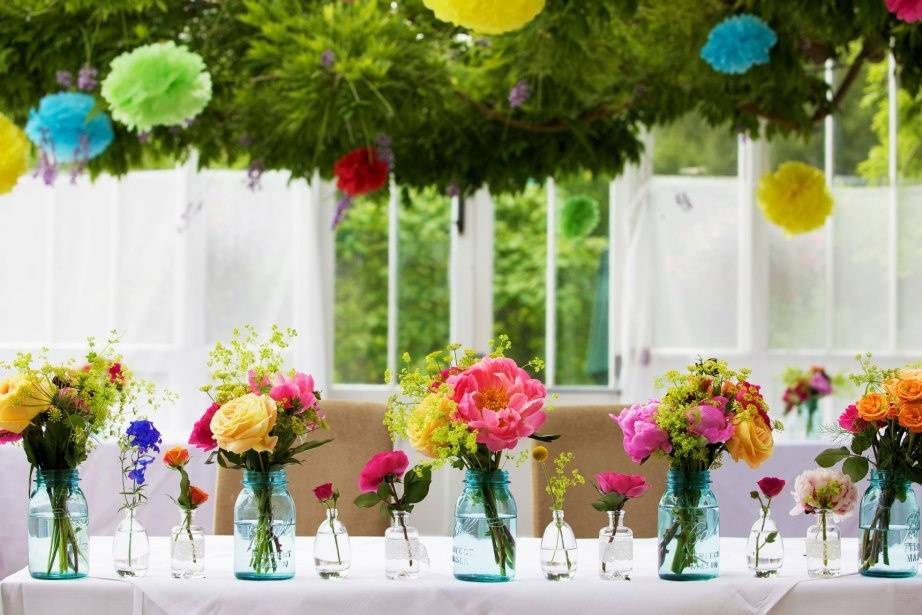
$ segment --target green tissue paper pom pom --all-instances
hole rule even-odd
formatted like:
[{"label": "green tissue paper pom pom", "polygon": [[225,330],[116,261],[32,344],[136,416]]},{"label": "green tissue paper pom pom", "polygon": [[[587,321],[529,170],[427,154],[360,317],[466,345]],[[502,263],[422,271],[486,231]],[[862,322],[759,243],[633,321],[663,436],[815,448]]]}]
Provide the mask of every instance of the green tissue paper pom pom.
[{"label": "green tissue paper pom pom", "polygon": [[599,205],[598,201],[591,197],[583,195],[577,195],[566,200],[560,212],[560,229],[563,236],[570,239],[584,238],[594,231],[600,221]]},{"label": "green tissue paper pom pom", "polygon": [[111,63],[109,73],[102,85],[102,95],[109,104],[113,118],[130,128],[145,132],[156,126],[171,126],[180,125],[198,115],[210,101],[212,92],[211,78],[201,56],[169,41],[142,46],[116,57]]}]

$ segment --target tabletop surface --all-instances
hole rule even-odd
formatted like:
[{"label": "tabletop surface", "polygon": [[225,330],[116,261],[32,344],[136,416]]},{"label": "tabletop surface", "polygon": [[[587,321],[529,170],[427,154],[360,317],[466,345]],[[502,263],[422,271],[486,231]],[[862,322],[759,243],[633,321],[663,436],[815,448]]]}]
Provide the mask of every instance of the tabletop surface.
[{"label": "tabletop surface", "polygon": [[182,580],[170,578],[167,538],[153,537],[151,567],[146,577],[121,580],[111,566],[111,538],[95,537],[91,540],[90,577],[74,581],[41,581],[32,579],[24,569],[0,582],[4,615],[40,615],[47,613],[72,615],[107,613],[142,615],[174,613],[191,614],[328,613],[450,614],[567,612],[584,613],[811,613],[911,613],[922,609],[922,577],[890,580],[861,577],[856,571],[856,540],[843,540],[843,576],[832,580],[807,578],[802,539],[785,539],[785,563],[780,575],[771,579],[755,579],[745,566],[745,541],[736,537],[721,540],[721,576],[711,581],[680,583],[660,580],[656,574],[655,540],[635,540],[635,571],[631,581],[603,581],[597,577],[597,541],[580,540],[578,571],[573,581],[551,582],[541,577],[537,538],[520,538],[516,581],[500,585],[458,582],[451,574],[451,538],[424,537],[432,563],[416,581],[389,581],[383,576],[384,546],[382,538],[352,538],[353,560],[348,579],[321,580],[313,570],[312,538],[297,539],[297,576],[289,581],[251,582],[234,579],[232,568],[232,538],[225,536],[208,536],[206,548],[206,579]]}]

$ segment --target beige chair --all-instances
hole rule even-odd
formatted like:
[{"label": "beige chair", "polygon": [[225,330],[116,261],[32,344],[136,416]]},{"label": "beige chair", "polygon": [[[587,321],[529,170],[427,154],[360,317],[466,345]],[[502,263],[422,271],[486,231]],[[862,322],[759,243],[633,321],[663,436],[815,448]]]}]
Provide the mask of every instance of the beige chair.
[{"label": "beige chair", "polygon": [[[302,454],[302,465],[291,465],[287,467],[289,490],[295,502],[297,513],[296,531],[298,535],[313,535],[324,517],[324,510],[311,492],[316,485],[332,481],[340,494],[339,506],[340,516],[351,536],[381,536],[387,528],[387,521],[374,509],[360,509],[352,504],[358,493],[358,476],[363,466],[375,453],[392,448],[392,443],[382,421],[385,409],[382,403],[325,400],[320,403],[329,423],[329,430],[315,432],[318,439],[334,438],[334,441]],[[242,471],[219,468],[216,479],[214,529],[215,534],[233,534],[233,505],[241,488]]]},{"label": "beige chair", "polygon": [[[560,439],[546,445],[552,457],[563,451],[571,451],[574,455],[574,465],[587,478],[587,485],[573,488],[567,495],[565,517],[578,538],[597,538],[599,529],[605,525],[606,517],[590,506],[599,497],[593,485],[596,473],[607,471],[644,475],[652,486],[648,492],[625,506],[625,522],[633,531],[635,536],[643,538],[656,536],[657,510],[658,501],[665,488],[666,465],[664,460],[652,458],[643,465],[634,464],[623,450],[621,429],[609,418],[609,413],[619,413],[624,406],[574,406],[555,408],[540,431],[545,434],[561,434]],[[532,461],[533,478],[532,483],[535,505],[533,510],[534,534],[540,537],[550,520],[551,499],[545,491],[546,480],[541,469]]]}]

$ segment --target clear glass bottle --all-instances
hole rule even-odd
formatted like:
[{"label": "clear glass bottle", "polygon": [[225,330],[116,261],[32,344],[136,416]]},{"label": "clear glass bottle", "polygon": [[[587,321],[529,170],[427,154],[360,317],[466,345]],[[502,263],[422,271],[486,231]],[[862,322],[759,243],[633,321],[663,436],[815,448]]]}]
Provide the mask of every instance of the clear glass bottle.
[{"label": "clear glass bottle", "polygon": [[137,518],[135,509],[129,508],[124,510],[124,515],[116,528],[112,544],[113,565],[117,574],[122,577],[140,577],[146,574],[149,566],[150,552],[150,544],[146,529]]},{"label": "clear glass bottle", "polygon": [[910,481],[904,477],[885,470],[872,470],[870,484],[861,501],[859,517],[859,572],[866,576],[895,578],[915,576],[918,572],[920,527],[920,515],[918,502]]},{"label": "clear glass bottle", "polygon": [[758,519],[754,523],[751,529],[747,545],[747,565],[755,574],[756,578],[764,578],[776,576],[783,563],[784,552],[783,541],[775,522],[772,518],[770,509],[765,512],[760,506]]},{"label": "clear glass bottle", "polygon": [[251,580],[277,580],[293,578],[295,574],[295,506],[287,487],[287,478],[284,468],[268,472],[244,471],[243,487],[236,501],[234,513],[234,546],[235,576],[240,579]]},{"label": "clear glass bottle", "polygon": [[571,526],[564,520],[564,510],[554,510],[552,520],[545,529],[540,545],[541,567],[545,577],[549,580],[569,580],[575,577],[578,560],[578,550],[575,536]]},{"label": "clear glass bottle", "polygon": [[391,516],[391,526],[385,531],[385,574],[388,579],[397,580],[409,580],[418,578],[423,564],[429,564],[427,551],[420,541],[417,529],[409,525],[409,514],[402,511],[392,511]]},{"label": "clear glass bottle", "polygon": [[29,572],[34,579],[73,579],[87,576],[89,567],[88,509],[86,500],[79,484],[79,475],[76,469],[64,470],[39,470],[35,471],[34,486],[29,498],[28,521],[28,532]]},{"label": "clear glass bottle", "polygon": [[205,574],[205,537],[203,528],[194,522],[195,510],[186,510],[180,509],[180,524],[173,527],[171,531],[170,555],[171,559],[171,573],[174,578],[187,579],[204,578]]},{"label": "clear glass bottle", "polygon": [[624,510],[620,511],[608,511],[608,525],[599,531],[599,540],[600,578],[604,580],[629,580],[633,567],[633,531],[624,525]]},{"label": "clear glass bottle", "polygon": [[831,521],[831,513],[822,510],[817,512],[818,522],[808,528],[805,543],[807,562],[807,572],[810,577],[829,578],[839,576],[841,568],[841,540],[840,533],[836,525]]},{"label": "clear glass bottle", "polygon": [[349,536],[345,527],[338,518],[338,510],[334,508],[326,508],[326,519],[321,523],[316,532],[313,551],[316,572],[323,578],[341,578],[346,576],[351,564],[351,552]]},{"label": "clear glass bottle", "polygon": [[486,472],[467,470],[463,489],[456,506],[456,518],[453,536],[453,560],[454,576],[460,580],[479,582],[500,582],[511,581],[515,576],[516,525],[517,515],[516,503],[510,491],[508,474],[504,471]]},{"label": "clear glass bottle", "polygon": [[667,477],[667,486],[658,506],[658,549],[659,577],[670,580],[703,580],[717,577],[719,573],[719,512],[717,500],[710,487],[710,474],[707,470],[686,472],[670,468]]}]

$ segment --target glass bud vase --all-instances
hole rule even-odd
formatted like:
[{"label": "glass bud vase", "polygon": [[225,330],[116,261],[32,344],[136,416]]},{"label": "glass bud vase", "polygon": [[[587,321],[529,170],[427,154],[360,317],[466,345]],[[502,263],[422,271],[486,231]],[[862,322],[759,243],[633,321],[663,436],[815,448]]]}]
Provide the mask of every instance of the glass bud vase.
[{"label": "glass bud vase", "polygon": [[313,549],[315,568],[321,578],[341,578],[346,576],[351,563],[351,553],[349,536],[345,527],[338,518],[338,510],[334,508],[327,508],[325,520],[321,523],[316,532]]},{"label": "glass bud vase", "polygon": [[112,544],[113,565],[117,574],[122,577],[140,577],[146,574],[149,566],[150,552],[149,538],[145,528],[137,518],[135,509],[126,509],[123,517],[116,528]]},{"label": "glass bud vase", "polygon": [[173,527],[171,531],[170,553],[171,573],[174,578],[187,579],[204,578],[205,574],[205,535],[202,527],[194,523],[195,510],[180,510],[179,525]]},{"label": "glass bud vase", "polygon": [[841,540],[840,533],[836,525],[831,520],[831,513],[821,509],[817,514],[818,522],[808,528],[805,543],[805,547],[807,562],[807,572],[810,577],[827,578],[839,576],[841,568]]},{"label": "glass bud vase", "polygon": [[418,578],[422,565],[429,563],[427,551],[420,541],[417,529],[409,525],[409,514],[402,511],[391,511],[391,524],[385,533],[385,573],[387,578],[393,580],[410,580]]},{"label": "glass bud vase", "polygon": [[467,470],[463,489],[456,506],[456,517],[453,535],[453,560],[454,576],[460,580],[478,582],[504,582],[513,580],[515,576],[516,550],[516,530],[517,510],[515,501],[509,489],[509,480],[507,472],[498,470],[490,472]]},{"label": "glass bud vase", "polygon": [[295,506],[287,487],[287,478],[284,468],[267,472],[245,470],[242,489],[236,501],[234,512],[234,548],[235,576],[240,579],[251,580],[277,580],[293,578],[295,574]]},{"label": "glass bud vase", "polygon": [[547,580],[569,580],[575,577],[578,560],[578,550],[575,536],[571,527],[564,519],[564,510],[554,510],[552,520],[545,529],[540,545],[541,565],[542,570]]},{"label": "glass bud vase", "polygon": [[79,485],[79,476],[77,470],[36,470],[34,486],[30,495],[28,513],[28,547],[29,559],[28,566],[31,576],[38,579],[73,579],[87,576],[89,547],[87,502]]},{"label": "glass bud vase", "polygon": [[770,510],[764,511],[760,508],[759,517],[754,523],[751,529],[747,545],[747,565],[754,573],[757,578],[764,578],[776,576],[782,565],[784,553],[783,541],[778,531],[776,523],[772,518]]},{"label": "glass bud vase", "polygon": [[658,557],[659,575],[662,579],[683,581],[716,578],[719,573],[719,512],[717,500],[710,487],[710,476],[708,471],[685,471],[669,469],[666,490],[658,505]]},{"label": "glass bud vase", "polygon": [[874,470],[871,475],[870,484],[861,501],[859,517],[859,572],[865,576],[898,578],[914,576],[918,573],[920,516],[917,498],[909,480],[902,476],[883,470]]},{"label": "glass bud vase", "polygon": [[608,525],[599,531],[599,554],[600,564],[599,577],[604,580],[629,580],[633,567],[633,531],[624,525],[624,510],[620,511],[608,511]]}]

